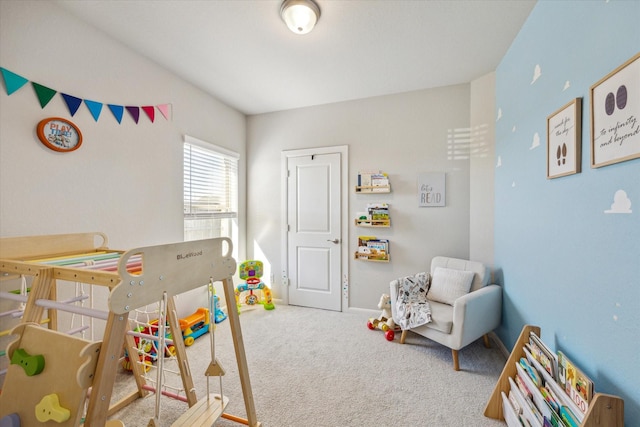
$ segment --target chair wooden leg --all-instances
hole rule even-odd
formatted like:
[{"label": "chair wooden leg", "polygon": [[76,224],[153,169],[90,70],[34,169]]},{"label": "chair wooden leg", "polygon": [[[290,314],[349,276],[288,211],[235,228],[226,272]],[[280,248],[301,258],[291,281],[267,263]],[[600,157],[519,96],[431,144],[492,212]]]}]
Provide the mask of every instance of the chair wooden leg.
[{"label": "chair wooden leg", "polygon": [[484,344],[486,348],[491,348],[490,342],[488,334],[484,334],[483,336]]},{"label": "chair wooden leg", "polygon": [[452,349],[453,364],[454,368],[455,371],[459,371],[459,363],[458,354],[458,350],[456,350]]},{"label": "chair wooden leg", "polygon": [[401,335],[400,342],[402,344],[406,343],[405,342],[406,337],[408,330],[403,330]]}]

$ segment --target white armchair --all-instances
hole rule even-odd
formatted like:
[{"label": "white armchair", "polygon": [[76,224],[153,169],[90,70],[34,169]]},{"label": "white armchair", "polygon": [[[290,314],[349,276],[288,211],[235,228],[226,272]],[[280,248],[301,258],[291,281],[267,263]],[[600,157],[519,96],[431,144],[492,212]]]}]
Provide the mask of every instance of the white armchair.
[{"label": "white armchair", "polygon": [[[432,259],[430,272],[432,282],[427,297],[431,311],[432,322],[409,330],[452,349],[454,370],[459,371],[458,351],[483,336],[485,346],[490,347],[488,333],[498,327],[501,319],[502,301],[502,290],[500,286],[493,284],[488,285],[489,275],[488,268],[479,262],[438,256]],[[438,290],[434,285],[438,287],[441,293],[444,285],[446,294],[451,287],[447,280],[442,278],[452,270],[473,272],[473,277],[468,292],[455,291],[444,298],[440,295],[436,297]],[[390,283],[390,294],[392,306],[392,316],[396,324],[400,323],[396,307],[400,284],[400,280],[395,280]],[[400,342],[404,344],[408,330],[403,330]],[[457,297],[456,292],[463,295]],[[439,300],[435,302],[432,298]]]}]

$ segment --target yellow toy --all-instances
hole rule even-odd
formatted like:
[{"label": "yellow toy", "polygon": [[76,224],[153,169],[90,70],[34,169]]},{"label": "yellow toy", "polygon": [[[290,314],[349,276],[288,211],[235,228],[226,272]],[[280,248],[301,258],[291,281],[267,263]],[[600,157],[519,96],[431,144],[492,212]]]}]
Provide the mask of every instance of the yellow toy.
[{"label": "yellow toy", "polygon": [[[244,292],[250,292],[245,298],[245,303],[248,305],[262,304],[266,310],[271,310],[275,308],[269,287],[260,280],[263,274],[263,262],[255,260],[250,260],[244,262],[239,265],[239,275],[240,279],[245,280],[245,283],[239,284],[236,288],[235,294],[238,311],[240,311],[240,295]],[[261,290],[263,298],[261,301],[253,291]]]},{"label": "yellow toy", "polygon": [[54,393],[44,396],[35,408],[35,413],[36,419],[42,423],[52,420],[58,423],[66,422],[70,418],[71,414],[69,410],[60,406],[58,395]]}]

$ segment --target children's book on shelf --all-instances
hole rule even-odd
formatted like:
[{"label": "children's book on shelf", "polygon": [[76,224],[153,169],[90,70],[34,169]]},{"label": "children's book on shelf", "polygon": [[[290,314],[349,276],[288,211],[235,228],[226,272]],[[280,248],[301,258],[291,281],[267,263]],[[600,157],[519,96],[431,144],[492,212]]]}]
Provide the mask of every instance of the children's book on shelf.
[{"label": "children's book on shelf", "polygon": [[379,171],[362,171],[358,172],[357,182],[357,186],[360,187],[361,192],[389,192],[389,179],[387,174],[383,172],[378,170]]},{"label": "children's book on shelf", "polygon": [[373,188],[373,192],[386,191],[386,189],[389,185],[389,180],[387,175],[381,172],[371,175],[371,185]]},{"label": "children's book on shelf", "polygon": [[370,172],[359,172],[358,175],[358,184],[356,184],[360,187],[368,187],[372,185],[371,183],[371,179],[372,173]]},{"label": "children's book on shelf", "polygon": [[559,371],[563,376],[559,382],[564,385],[564,390],[583,413],[586,413],[589,405],[593,397],[594,389],[594,382],[587,376],[562,352],[558,350],[558,361]]},{"label": "children's book on shelf", "polygon": [[541,427],[549,426],[554,427],[579,427],[587,412],[594,393],[594,383],[560,351],[553,353],[533,331],[523,349],[524,357],[516,362],[516,374],[513,378],[509,378],[510,388],[508,399],[503,399],[503,405],[508,405],[508,411],[512,413],[511,419],[517,418],[521,425]]},{"label": "children's book on shelf", "polygon": [[356,225],[365,225],[379,227],[389,227],[390,225],[389,205],[386,203],[371,203],[367,205],[367,212],[357,212]]},{"label": "children's book on shelf", "polygon": [[368,215],[369,219],[376,221],[389,221],[389,205],[386,203],[372,203],[367,205]]},{"label": "children's book on shelf", "polygon": [[[540,327],[525,324],[496,385],[484,413],[486,417],[506,421],[508,427],[576,427],[591,426],[624,427],[624,400],[620,397],[602,393],[596,393],[594,384],[562,351],[551,351],[540,338]],[[554,358],[558,363],[554,367]],[[555,368],[556,376],[552,376]]]},{"label": "children's book on shelf", "polygon": [[532,355],[545,369],[553,379],[557,381],[558,377],[557,373],[558,367],[558,363],[556,355],[549,349],[535,333],[530,332],[529,348]]},{"label": "children's book on shelf", "polygon": [[374,236],[359,236],[358,241],[358,258],[364,259],[383,260],[389,259],[389,241],[386,239],[379,239]]}]

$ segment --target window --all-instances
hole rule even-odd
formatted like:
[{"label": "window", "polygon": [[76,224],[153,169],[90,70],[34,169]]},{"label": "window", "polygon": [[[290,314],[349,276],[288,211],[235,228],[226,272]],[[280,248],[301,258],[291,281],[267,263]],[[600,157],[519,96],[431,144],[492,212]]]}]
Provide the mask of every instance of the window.
[{"label": "window", "polygon": [[184,152],[184,241],[221,237],[229,237],[233,241],[234,255],[237,249],[238,233],[237,221],[238,217],[238,154],[185,135]]}]

